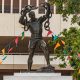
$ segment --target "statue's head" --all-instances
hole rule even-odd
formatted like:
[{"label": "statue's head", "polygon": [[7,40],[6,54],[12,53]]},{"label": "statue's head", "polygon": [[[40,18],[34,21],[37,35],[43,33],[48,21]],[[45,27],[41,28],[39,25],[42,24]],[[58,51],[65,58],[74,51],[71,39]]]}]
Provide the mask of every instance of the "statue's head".
[{"label": "statue's head", "polygon": [[33,21],[35,18],[35,12],[34,11],[30,11],[29,14],[29,19],[30,17]]}]

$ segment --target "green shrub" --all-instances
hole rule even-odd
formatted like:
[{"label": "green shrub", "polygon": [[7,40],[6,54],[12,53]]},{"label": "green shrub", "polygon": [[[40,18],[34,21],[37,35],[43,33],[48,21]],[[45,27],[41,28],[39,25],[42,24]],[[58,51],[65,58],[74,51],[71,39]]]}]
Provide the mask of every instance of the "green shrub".
[{"label": "green shrub", "polygon": [[[79,71],[80,67],[80,54],[79,56],[80,52],[80,29],[72,27],[69,29],[65,29],[60,33],[62,36],[63,37],[58,37],[58,39],[54,40],[51,41],[50,46],[54,46],[57,44],[55,43],[60,43],[61,46],[57,47],[59,48],[54,49],[54,54],[55,52],[56,56],[54,59],[60,58],[63,62],[63,64],[59,64],[60,67],[66,67],[67,65],[65,61],[65,56],[68,56],[68,60],[71,67],[73,67],[74,71],[73,77],[77,77],[78,75],[79,73],[80,75]],[[62,39],[65,43],[65,44],[64,46],[61,41]]]}]

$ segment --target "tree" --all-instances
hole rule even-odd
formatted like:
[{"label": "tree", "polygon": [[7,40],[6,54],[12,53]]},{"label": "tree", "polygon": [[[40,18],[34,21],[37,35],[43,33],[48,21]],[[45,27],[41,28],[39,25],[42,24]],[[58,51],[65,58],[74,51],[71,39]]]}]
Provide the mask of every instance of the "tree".
[{"label": "tree", "polygon": [[69,17],[72,13],[73,15],[73,16],[71,20],[71,22],[72,24],[77,23],[80,27],[80,0],[49,0],[50,4],[54,5],[54,3],[57,7],[57,13],[62,14],[64,22],[65,21],[69,20],[68,19],[68,15]]},{"label": "tree", "polygon": [[[53,58],[55,59],[60,58],[58,59],[62,60],[63,63],[60,63],[59,66],[64,68],[68,65],[70,65],[74,70],[73,77],[77,79],[75,80],[79,80],[78,79],[80,80],[80,33],[80,29],[72,27],[68,30],[69,29],[64,29],[59,35],[61,34],[62,36],[63,34],[63,37],[59,37],[58,35],[57,39],[56,36],[52,37],[52,39],[50,43],[48,44],[53,47],[54,45],[54,52],[53,53],[57,55]],[[58,45],[55,49],[55,47],[58,43]],[[67,61],[69,63],[66,63],[66,59]]]}]

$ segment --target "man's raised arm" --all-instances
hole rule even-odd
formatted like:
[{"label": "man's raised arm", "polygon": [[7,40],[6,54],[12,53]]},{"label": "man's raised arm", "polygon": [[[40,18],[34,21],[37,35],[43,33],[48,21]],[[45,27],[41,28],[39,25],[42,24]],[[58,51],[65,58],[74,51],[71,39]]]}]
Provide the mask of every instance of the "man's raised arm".
[{"label": "man's raised arm", "polygon": [[25,25],[25,20],[27,24],[27,21],[26,12],[22,13],[24,14],[21,14],[19,21],[20,24]]},{"label": "man's raised arm", "polygon": [[46,14],[40,17],[39,19],[42,24],[46,19],[48,19],[49,18],[51,14],[50,5],[50,4],[46,2],[41,6],[44,7],[46,10]]},{"label": "man's raised arm", "polygon": [[20,25],[21,24],[25,26],[21,28],[24,28],[24,31],[27,31],[29,29],[27,17],[26,15],[27,13],[26,9],[25,9],[21,11],[21,15],[19,21]]}]

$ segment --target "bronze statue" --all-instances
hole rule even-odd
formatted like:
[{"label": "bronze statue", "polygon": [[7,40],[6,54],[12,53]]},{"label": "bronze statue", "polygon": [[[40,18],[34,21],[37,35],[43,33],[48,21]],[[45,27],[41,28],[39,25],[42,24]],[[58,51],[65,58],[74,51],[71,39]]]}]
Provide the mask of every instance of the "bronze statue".
[{"label": "bronze statue", "polygon": [[[33,57],[36,46],[38,46],[43,50],[44,54],[47,64],[47,66],[50,66],[49,56],[49,52],[47,48],[47,46],[45,42],[42,37],[42,26],[43,22],[47,20],[48,22],[49,20],[49,18],[51,14],[50,8],[50,4],[46,2],[43,4],[42,5],[46,10],[46,14],[38,18],[36,18],[35,13],[36,12],[32,11],[33,6],[31,6],[29,5],[24,8],[25,9],[21,11],[21,16],[19,20],[19,23],[23,25],[24,25],[24,29],[25,31],[30,30],[31,34],[30,42],[29,47],[29,52],[30,52],[28,60],[28,71],[31,71],[31,67],[33,62]],[[49,31],[50,29],[48,26],[45,26],[45,29]],[[27,15],[26,15],[28,12],[28,15],[30,19],[30,20],[27,19]],[[44,24],[46,25],[46,23]]]}]

